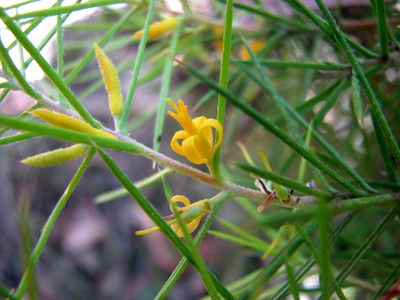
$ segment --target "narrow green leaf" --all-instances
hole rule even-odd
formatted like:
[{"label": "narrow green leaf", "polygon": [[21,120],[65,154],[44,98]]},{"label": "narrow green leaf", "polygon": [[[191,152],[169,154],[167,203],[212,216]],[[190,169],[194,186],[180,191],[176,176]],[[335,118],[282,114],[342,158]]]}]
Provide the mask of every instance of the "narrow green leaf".
[{"label": "narrow green leaf", "polygon": [[[310,239],[308,234],[306,234],[302,228],[295,222],[296,229],[303,239],[312,253],[312,255],[295,274],[295,278],[296,282],[299,282],[315,264],[317,257],[318,257],[317,252]],[[337,239],[339,235],[347,226],[354,217],[356,213],[352,212],[347,215],[334,230],[330,237],[330,245]],[[282,286],[271,298],[271,300],[275,300],[282,299],[287,292],[288,292],[290,287],[288,281],[282,285]]]},{"label": "narrow green leaf", "polygon": [[[351,70],[351,66],[349,65],[336,64],[328,62],[309,62],[299,61],[277,60],[259,60],[260,64],[266,67],[273,68],[284,68],[307,69],[315,70],[334,71],[347,71]],[[253,63],[250,61],[235,61],[232,63],[237,64],[249,65]]]},{"label": "narrow green leaf", "polygon": [[4,297],[6,299],[12,300],[16,300],[16,299],[13,294],[12,291],[11,291],[7,288],[1,284],[0,285],[0,296]]},{"label": "narrow green leaf", "polygon": [[[19,205],[18,212],[18,221],[22,251],[23,268],[26,269],[29,267],[30,259],[29,260],[33,247],[33,242],[31,232],[31,228],[30,224],[31,220],[31,213],[32,203],[23,198],[19,200],[24,204]],[[38,284],[37,277],[35,272],[30,272],[29,274],[27,290],[26,296],[30,299],[38,299]]]},{"label": "narrow green leaf", "polygon": [[[135,186],[139,189],[141,189],[150,186],[156,182],[157,182],[166,176],[172,173],[172,170],[166,168],[150,176],[139,181],[134,183]],[[98,204],[107,202],[115,200],[123,196],[128,195],[128,190],[127,192],[125,188],[121,188],[119,189],[115,189],[115,190],[103,193],[95,197],[95,202]]]},{"label": "narrow green leaf", "polygon": [[266,247],[262,247],[258,244],[248,240],[240,237],[234,236],[230,234],[218,231],[213,230],[209,230],[209,234],[219,238],[233,243],[239,245],[253,249],[261,252],[265,251]]},{"label": "narrow green leaf", "polygon": [[[373,248],[366,252],[362,262],[365,262],[370,263],[371,265],[375,264],[375,268],[377,268],[389,270],[388,268],[392,268],[393,266],[393,261],[389,258],[391,258],[392,254],[381,252],[380,249],[373,249]],[[353,236],[348,237],[346,236],[342,236],[338,239],[342,242],[347,244],[348,248],[353,250],[355,249],[359,249],[361,245],[361,243],[357,241],[353,238]],[[353,251],[349,251],[348,254],[347,259],[350,258]],[[380,263],[377,266],[376,263]]]},{"label": "narrow green leaf", "polygon": [[[227,89],[229,80],[229,70],[231,54],[232,40],[233,9],[233,0],[227,0],[225,11],[224,29],[222,49],[222,57],[221,61],[220,70],[219,84],[222,88]],[[217,115],[217,119],[220,124],[224,127],[226,103],[226,97],[223,93],[219,93],[218,96]],[[216,151],[213,158],[213,163],[214,175],[217,179],[221,180],[222,178],[220,160],[221,146]],[[222,138],[217,136],[216,139]]]},{"label": "narrow green leaf", "polygon": [[[323,20],[318,14],[314,12],[305,5],[302,1],[298,0],[285,0],[289,5],[302,14],[303,14],[317,25],[321,30],[323,32],[328,36],[336,43],[338,43],[334,36],[329,27],[328,23]],[[379,56],[371,50],[364,47],[347,36],[343,36],[346,40],[355,50],[369,58],[378,58]]]},{"label": "narrow green leaf", "polygon": [[[330,157],[334,160],[337,165],[348,173],[360,186],[370,193],[376,193],[377,191],[369,185],[361,175],[343,159],[337,151],[320,135],[317,131],[313,129],[312,132],[312,136],[316,142],[318,142],[328,153]],[[293,117],[305,128],[308,128],[309,124],[297,111],[293,109],[289,106],[288,108]]]},{"label": "narrow green leaf", "polygon": [[[295,110],[299,113],[304,113],[309,112],[313,110],[315,106],[323,101],[342,84],[342,82],[347,82],[346,80],[342,79],[336,81],[321,91],[316,95],[313,97],[308,99],[296,107],[295,106]],[[346,84],[345,87],[348,87],[348,84]]]},{"label": "narrow green leaf", "polygon": [[[56,32],[58,26],[54,26],[43,39],[39,45],[36,48],[40,51],[47,45],[54,36]],[[30,33],[33,30],[40,24],[41,24],[42,18],[35,18],[31,24],[24,32],[26,34]],[[34,61],[32,57],[30,57],[25,61],[24,66],[25,69]],[[67,20],[70,15],[71,14],[67,14],[61,17],[60,26],[62,26],[66,20]],[[13,46],[13,44],[17,42],[16,39],[9,47],[10,50]],[[57,4],[53,5],[56,6]]]},{"label": "narrow green leaf", "polygon": [[[0,17],[7,27],[13,34],[19,42],[38,64],[47,76],[53,83],[63,95],[66,99],[71,105],[79,114],[83,119],[95,127],[99,127],[100,123],[92,117],[90,113],[86,110],[73,93],[63,80],[46,60],[36,48],[21,29],[15,23],[7,14],[4,9],[0,7]],[[41,97],[36,98],[40,99]],[[39,92],[35,92],[35,94]]]},{"label": "narrow green leaf", "polygon": [[88,167],[95,153],[96,152],[92,149],[87,155],[85,159],[82,163],[72,179],[68,186],[65,190],[63,194],[57,203],[42,229],[41,234],[33,251],[30,257],[28,267],[25,271],[23,276],[15,293],[15,297],[20,300],[24,294],[27,287],[28,287],[32,272],[34,272],[35,268],[44,249],[47,243],[48,239],[57,220],[59,216],[72,194]]},{"label": "narrow green leaf", "polygon": [[400,166],[400,149],[383,113],[381,109],[380,105],[370,84],[364,72],[358,59],[350,47],[344,35],[337,26],[336,22],[331,14],[324,4],[321,0],[316,0],[317,3],[321,11],[327,20],[330,27],[336,38],[340,43],[361,83],[362,86],[369,99],[369,106],[376,119],[377,124],[379,125],[390,147],[392,154],[394,155],[397,166]]},{"label": "narrow green leaf", "polygon": [[[57,15],[56,31],[57,57],[57,72],[61,79],[62,78],[64,77],[64,69],[63,48],[63,34],[62,29],[63,19],[61,14]],[[60,92],[59,99],[59,100],[62,106],[67,107],[68,107],[68,103],[63,97],[61,93]],[[56,2],[57,7],[61,7],[62,5],[62,0],[57,0],[57,4]]]},{"label": "narrow green leaf", "polygon": [[397,263],[394,267],[389,275],[384,281],[381,285],[379,289],[371,299],[377,300],[378,299],[383,296],[384,293],[387,292],[390,287],[398,280],[400,273],[400,261],[399,259]]},{"label": "narrow green leaf", "polygon": [[331,261],[330,257],[331,253],[329,240],[330,230],[330,224],[332,217],[328,208],[324,205],[317,205],[316,216],[318,223],[318,232],[319,248],[322,250],[319,253],[318,258],[320,269],[321,299],[324,300],[330,300],[330,289],[331,285],[330,280],[332,276],[331,271]]},{"label": "narrow green leaf", "polygon": [[[390,205],[397,202],[399,200],[400,196],[391,194],[382,194],[382,195],[366,197],[357,198],[339,201],[328,203],[326,205],[331,207],[332,213],[336,215],[347,212],[383,205]],[[285,224],[291,221],[295,221],[310,220],[315,214],[316,208],[313,204],[312,206],[305,206],[304,208],[298,209],[293,212],[287,211],[282,211],[274,213],[269,215],[267,220],[266,218],[260,222],[266,226]]]},{"label": "narrow green leaf", "polygon": [[232,223],[227,220],[220,218],[219,223],[227,229],[241,237],[255,244],[258,244],[260,248],[264,249],[269,246],[268,245],[265,241],[259,238],[254,236],[254,235],[249,233],[245,230],[238,226]]},{"label": "narrow green leaf", "polygon": [[284,119],[288,125],[291,130],[291,132],[294,136],[297,141],[303,145],[304,145],[304,141],[303,141],[299,132],[293,120],[289,115],[288,111],[287,106],[289,106],[285,99],[281,96],[273,85],[271,80],[264,69],[261,65],[256,55],[249,45],[245,39],[242,39],[247,50],[250,55],[252,60],[255,64],[258,72],[261,78],[260,83],[261,83],[261,87],[265,92],[270,94],[275,101],[276,104],[281,111]]},{"label": "narrow green leaf", "polygon": [[381,235],[394,218],[397,216],[400,210],[400,202],[395,207],[391,209],[382,221],[376,226],[371,234],[366,238],[364,242],[348,261],[346,265],[342,268],[340,272],[337,276],[336,279],[338,283],[343,282],[355,267],[356,267],[363,256],[369,249],[372,245]]},{"label": "narrow green leaf", "polygon": [[21,134],[17,134],[10,136],[0,138],[0,146],[5,146],[3,145],[11,144],[17,142],[22,141],[33,138],[39,136],[38,134],[30,133],[19,133]]},{"label": "narrow green leaf", "polygon": [[[334,234],[330,238],[323,241],[324,237],[320,238],[320,244],[318,250],[314,245],[309,235],[305,233],[303,229],[296,222],[295,225],[297,231],[303,239],[305,243],[311,252],[312,256],[308,261],[310,269],[312,265],[311,262],[317,262],[319,266],[320,282],[321,295],[320,299],[326,299],[326,297],[329,297],[330,289],[329,289],[331,284],[334,290],[339,298],[339,299],[344,300],[348,299],[344,295],[339,285],[335,280],[332,274],[329,266],[330,264],[330,257],[327,257],[330,253],[329,249],[331,245],[340,232],[345,226],[350,221],[345,219],[344,223],[340,224],[336,229]],[[316,216],[320,221],[325,222],[325,220],[322,220],[324,212],[321,215],[321,207],[316,210]],[[326,229],[319,228],[319,236],[321,237],[322,231]],[[326,208],[322,208],[322,210],[328,213],[329,213]],[[328,238],[327,234],[325,238]],[[329,221],[331,220],[328,216]],[[302,271],[303,275],[305,273]]]},{"label": "narrow green leaf", "polygon": [[390,151],[389,152],[388,146],[382,132],[380,127],[378,125],[376,119],[372,113],[371,114],[372,124],[373,124],[375,131],[377,142],[380,152],[386,171],[389,181],[393,183],[397,182],[397,178],[395,168]]},{"label": "narrow green leaf", "polygon": [[[259,15],[264,17],[270,20],[281,23],[282,24],[289,25],[298,29],[306,31],[311,31],[312,29],[310,26],[296,20],[289,18],[282,17],[281,15],[273,14],[269,12],[266,10],[261,9],[261,8],[248,5],[239,2],[235,2],[234,5],[235,8],[248,12],[255,15]],[[217,1],[225,3],[228,1],[224,0],[219,0]]]},{"label": "narrow green leaf", "polygon": [[389,45],[388,34],[388,28],[386,12],[386,6],[385,1],[381,0],[372,0],[375,4],[375,10],[377,15],[378,25],[378,29],[380,41],[381,53],[383,59],[385,60],[389,58],[389,48],[388,43]]},{"label": "narrow green leaf", "polygon": [[141,66],[143,62],[143,58],[147,43],[149,30],[151,23],[153,19],[153,15],[156,1],[154,0],[150,0],[143,30],[143,34],[140,41],[139,46],[136,57],[132,76],[125,103],[123,112],[121,117],[119,121],[120,121],[119,127],[123,134],[127,134],[127,124],[129,115],[131,108],[133,97],[139,77],[139,73]]},{"label": "narrow green leaf", "polygon": [[319,110],[317,114],[315,116],[312,122],[312,126],[315,130],[322,123],[325,117],[332,108],[335,103],[336,103],[338,99],[339,93],[343,90],[346,83],[345,81],[342,81],[340,85],[330,94],[324,104]]},{"label": "narrow green leaf", "polygon": [[162,80],[159,100],[157,108],[156,118],[153,139],[153,150],[159,151],[161,146],[162,133],[163,133],[167,102],[166,101],[169,95],[169,88],[171,81],[174,63],[174,59],[176,55],[178,46],[178,42],[182,31],[185,20],[186,19],[182,17],[178,19],[178,24],[174,32],[169,48],[169,52],[164,63],[164,69],[162,75]]},{"label": "narrow green leaf", "polygon": [[363,116],[363,107],[361,91],[359,80],[356,74],[354,72],[352,75],[352,98],[351,96],[352,102],[352,106],[354,114],[359,124],[362,122]]},{"label": "narrow green leaf", "polygon": [[92,145],[95,143],[100,146],[106,148],[129,152],[135,154],[143,154],[143,149],[140,143],[135,144],[128,142],[101,137],[61,128],[41,123],[17,119],[8,116],[0,115],[0,123],[9,127],[22,130],[40,135],[52,137],[56,139],[60,139],[71,142]]},{"label": "narrow green leaf", "polygon": [[[286,259],[290,258],[297,250],[303,243],[303,239],[301,237],[297,236],[288,243],[286,247],[282,251],[282,255],[276,256],[269,263],[259,275],[253,283],[248,286],[248,292],[244,295],[244,299],[255,299],[257,295],[260,291],[262,287],[266,285],[281,267],[284,265],[285,261],[284,257],[285,255]],[[316,226],[316,222],[311,222],[306,225],[304,230],[307,234],[311,232]]]},{"label": "narrow green leaf", "polygon": [[[341,168],[346,171],[349,175],[353,177],[355,181],[367,191],[371,193],[375,193],[377,192],[374,188],[370,187],[366,181],[358,174],[356,170],[347,163],[340,155],[316,130],[312,129],[312,136],[316,142],[320,144],[328,153],[328,154],[335,162],[334,164],[338,165]],[[312,99],[305,103],[312,102],[310,108],[324,100],[334,94],[337,94],[341,91],[348,87],[348,82],[344,79],[334,83],[320,94],[316,96]],[[299,111],[305,109],[306,105],[299,107],[298,111],[291,107],[292,106],[287,106],[287,108],[293,118],[304,128],[309,129],[309,124],[299,112]],[[251,78],[253,78],[257,81],[251,73],[245,71],[247,75]]]},{"label": "narrow green leaf", "polygon": [[9,54],[8,50],[5,48],[1,40],[0,41],[0,55],[3,67],[3,68],[7,67],[8,69],[14,77],[15,79],[24,91],[33,98],[39,100],[43,99],[39,92],[36,91],[26,80],[24,76],[15,65]]},{"label": "narrow green leaf", "polygon": [[[97,43],[100,47],[104,47],[111,39],[115,38],[116,33],[121,29],[123,25],[127,23],[135,13],[140,12],[140,7],[134,7],[119,19],[119,21],[112,25],[109,29],[104,35]],[[79,63],[73,63],[73,69],[69,72],[65,78],[65,82],[68,84],[77,77],[77,75],[95,58],[95,52],[93,48],[92,50],[85,55]]]},{"label": "narrow green leaf", "polygon": [[[307,162],[302,156],[300,163],[297,180],[300,183],[305,183],[306,168]],[[309,127],[306,134],[305,142],[305,146],[308,148],[310,148],[311,139],[312,127],[313,126],[309,126]]]},{"label": "narrow green leaf", "polygon": [[61,14],[69,13],[85,9],[92,8],[114,4],[121,3],[125,3],[125,1],[117,0],[92,0],[89,2],[65,6],[48,8],[49,9],[43,9],[20,14],[14,17],[16,19],[21,19],[39,17],[46,17],[53,16]]},{"label": "narrow green leaf", "polygon": [[278,127],[249,105],[243,102],[227,90],[221,87],[211,79],[206,77],[195,69],[187,65],[184,65],[185,69],[191,74],[199,78],[207,85],[225,95],[227,100],[261,125],[267,130],[276,136],[286,144],[306,159],[316,167],[325,173],[355,195],[364,195],[365,193],[359,190],[336,172],[316,158],[310,151],[291,137],[282,129]]},{"label": "narrow green leaf", "polygon": [[305,185],[295,181],[283,176],[276,173],[248,165],[242,164],[238,164],[239,167],[245,170],[252,172],[252,173],[264,178],[283,185],[288,188],[291,188],[304,194],[314,196],[318,198],[325,199],[329,199],[334,196],[329,193],[313,189]]},{"label": "narrow green leaf", "polygon": [[294,300],[300,300],[300,298],[299,289],[294,275],[294,271],[292,267],[291,267],[288,259],[284,256],[285,262],[284,264],[287,276],[287,280],[289,284],[290,289],[290,293]]}]

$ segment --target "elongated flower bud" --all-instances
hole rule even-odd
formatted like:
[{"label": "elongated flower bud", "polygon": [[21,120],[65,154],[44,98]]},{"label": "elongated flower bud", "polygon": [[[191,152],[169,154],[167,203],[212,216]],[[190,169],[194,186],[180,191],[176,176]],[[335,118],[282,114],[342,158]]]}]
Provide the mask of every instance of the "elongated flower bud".
[{"label": "elongated flower bud", "polygon": [[87,150],[89,146],[79,144],[66,148],[62,148],[32,156],[25,159],[20,162],[28,165],[42,167],[46,167],[64,163],[71,160],[75,159],[84,154]]},{"label": "elongated flower bud", "polygon": [[[148,37],[149,39],[156,38],[164,34],[165,33],[170,31],[176,27],[178,23],[178,19],[173,17],[171,17],[159,22],[157,22],[151,25],[149,29]],[[132,37],[137,39],[141,38],[143,34],[143,30],[136,32]]]},{"label": "elongated flower bud", "polygon": [[120,83],[117,71],[113,63],[112,62],[97,44],[94,44],[96,54],[98,62],[102,75],[106,90],[107,90],[109,98],[109,107],[110,111],[113,116],[120,116],[123,111],[123,98],[120,87]]},{"label": "elongated flower bud", "polygon": [[94,135],[112,139],[116,139],[116,137],[111,134],[93,127],[89,124],[83,121],[70,116],[59,113],[45,109],[36,109],[30,113],[38,117],[42,120],[50,124],[60,127],[86,133],[92,134]]}]

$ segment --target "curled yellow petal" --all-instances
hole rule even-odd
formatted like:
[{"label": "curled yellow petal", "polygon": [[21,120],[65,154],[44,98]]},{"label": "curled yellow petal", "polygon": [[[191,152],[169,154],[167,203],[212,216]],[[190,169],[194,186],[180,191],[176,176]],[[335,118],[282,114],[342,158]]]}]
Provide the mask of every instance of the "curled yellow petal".
[{"label": "curled yellow petal", "polygon": [[80,144],[79,144],[66,148],[62,148],[32,156],[20,161],[23,163],[28,165],[42,167],[46,167],[64,163],[77,158],[87,152],[88,146]]},{"label": "curled yellow petal", "polygon": [[[187,230],[188,228],[189,233],[192,233],[198,226],[201,220],[201,218],[197,218],[192,221],[186,224]],[[180,227],[178,223],[174,223],[176,224],[171,225],[171,227],[176,233],[178,237],[182,237],[184,236],[182,228]]]},{"label": "curled yellow petal", "polygon": [[[171,198],[171,205],[173,204],[175,205],[179,203],[183,204],[183,207],[186,207],[190,205],[190,201],[186,196],[180,195],[176,195]],[[170,205],[170,210],[173,211],[172,207]],[[178,206],[178,211],[180,207],[181,208],[182,207]]]},{"label": "curled yellow petal", "polygon": [[89,124],[83,121],[67,115],[45,109],[37,109],[31,112],[31,113],[47,123],[60,127],[73,130],[107,138],[116,139],[116,137],[111,134],[93,127]]},{"label": "curled yellow petal", "polygon": [[[181,217],[185,224],[189,232],[192,233],[198,226],[204,215],[208,213],[211,209],[210,203],[206,198],[189,205],[182,209],[181,213]],[[181,227],[178,223],[175,223],[170,226],[176,233],[180,237],[184,237],[183,231]],[[184,197],[185,196],[177,195],[180,197]],[[173,196],[176,197],[178,196]]]},{"label": "curled yellow petal", "polygon": [[120,83],[117,71],[113,63],[112,62],[97,44],[94,44],[96,54],[98,62],[102,75],[106,90],[107,90],[109,98],[109,107],[110,111],[113,116],[120,116],[123,111],[123,99],[120,87]]},{"label": "curled yellow petal", "polygon": [[208,161],[207,153],[204,153],[207,151],[202,151],[200,152],[199,146],[205,146],[209,144],[207,142],[206,145],[201,145],[201,142],[199,141],[200,137],[196,135],[186,138],[182,143],[182,147],[186,158],[191,162],[195,164],[206,164]]},{"label": "curled yellow petal", "polygon": [[[178,23],[178,19],[174,17],[170,17],[162,21],[154,23],[150,26],[148,36],[149,39],[156,38],[172,30],[176,27]],[[141,31],[136,32],[132,37],[137,39],[141,38],[143,34],[143,30],[139,30]]]},{"label": "curled yellow petal", "polygon": [[209,118],[202,123],[201,129],[200,131],[202,132],[208,129],[211,133],[211,129],[215,129],[215,130],[217,133],[217,140],[212,140],[212,152],[213,150],[212,156],[215,152],[217,148],[218,149],[222,143],[223,137],[223,129],[221,124],[215,119],[213,119]]},{"label": "curled yellow petal", "polygon": [[173,150],[174,151],[180,155],[185,156],[182,146],[179,142],[180,141],[185,139],[189,137],[189,136],[186,132],[186,131],[181,130],[177,132],[176,132],[173,137],[171,141],[171,147]]},{"label": "curled yellow petal", "polygon": [[143,230],[140,230],[135,232],[135,235],[140,236],[152,233],[160,230],[161,229],[157,226],[147,229]]}]

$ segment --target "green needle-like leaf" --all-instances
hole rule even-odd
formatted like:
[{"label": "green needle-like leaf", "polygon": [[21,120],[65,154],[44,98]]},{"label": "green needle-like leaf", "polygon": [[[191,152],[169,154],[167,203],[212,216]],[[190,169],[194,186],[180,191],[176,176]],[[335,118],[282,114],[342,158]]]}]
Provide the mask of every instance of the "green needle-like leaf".
[{"label": "green needle-like leaf", "polygon": [[31,275],[31,273],[35,271],[36,264],[37,264],[42,253],[46,245],[48,239],[57,220],[59,216],[72,194],[89,165],[89,164],[95,153],[92,149],[87,155],[85,159],[79,168],[66,189],[64,193],[57,203],[57,204],[48,218],[42,230],[42,232],[34,249],[30,257],[28,267],[25,271],[23,276],[15,293],[15,297],[18,299],[22,298],[26,289],[28,286]]},{"label": "green needle-like leaf", "polygon": [[44,58],[41,54],[32,43],[25,34],[11,18],[7,14],[4,9],[0,7],[0,19],[5,23],[7,27],[14,35],[19,42],[38,64],[49,78],[63,95],[65,98],[71,105],[81,116],[85,120],[92,125],[96,127],[100,125],[98,121],[96,121],[82,105],[70,89],[63,80],[52,67]]},{"label": "green needle-like leaf", "polygon": [[169,52],[164,65],[164,69],[162,75],[163,80],[161,86],[159,102],[157,108],[156,119],[153,140],[153,148],[155,151],[159,151],[161,146],[162,134],[163,133],[167,102],[166,102],[169,97],[169,87],[171,83],[175,55],[177,54],[178,43],[184,24],[185,18],[180,18],[169,47]]}]

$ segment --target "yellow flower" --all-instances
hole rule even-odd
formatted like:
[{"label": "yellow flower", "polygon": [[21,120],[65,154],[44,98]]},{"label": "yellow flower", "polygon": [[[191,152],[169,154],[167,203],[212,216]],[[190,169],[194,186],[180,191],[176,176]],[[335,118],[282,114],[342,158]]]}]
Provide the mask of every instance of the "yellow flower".
[{"label": "yellow flower", "polygon": [[215,46],[218,52],[221,53],[222,53],[223,41],[223,27],[218,26],[213,28],[213,33],[216,39],[215,42]]},{"label": "yellow flower", "polygon": [[[178,100],[178,106],[171,99],[167,99],[168,103],[175,109],[176,113],[168,110],[168,114],[174,118],[184,129],[176,132],[171,141],[171,148],[177,153],[187,158],[191,162],[195,164],[207,164],[210,170],[212,169],[212,161],[215,153],[221,144],[223,139],[223,129],[220,123],[216,120],[211,118],[207,118],[203,116],[193,119],[189,115],[187,106],[183,102],[182,100]],[[218,136],[214,136],[216,132]]]},{"label": "yellow flower", "polygon": [[[258,39],[256,40],[250,41],[249,44],[250,47],[255,54],[259,53],[262,50],[266,43],[265,39]],[[242,60],[250,60],[251,58],[250,54],[247,50],[245,46],[244,45],[240,47],[239,51],[239,55]]]},{"label": "yellow flower", "polygon": [[[171,17],[159,22],[157,22],[151,25],[149,29],[148,37],[149,39],[156,38],[172,30],[176,27],[178,23],[178,19],[173,17]],[[141,38],[143,34],[143,30],[136,32],[132,37],[137,39]]]},{"label": "yellow flower", "polygon": [[[173,212],[172,206],[176,204],[176,209],[179,214],[183,222],[185,223],[189,233],[192,233],[198,226],[200,222],[204,215],[208,213],[211,209],[210,204],[207,199],[201,200],[191,204],[189,199],[187,197],[180,195],[176,195],[171,198],[171,204],[170,208]],[[180,237],[184,236],[182,229],[179,225],[176,216],[173,214],[164,218],[171,227],[176,233]],[[138,236],[145,235],[159,230],[158,226],[143,230],[134,232]],[[182,206],[177,206],[178,202],[184,205]]]}]

